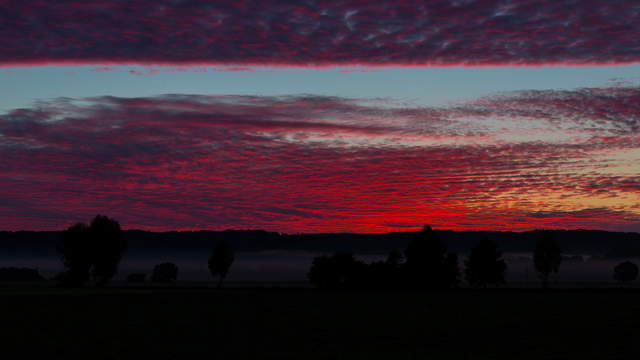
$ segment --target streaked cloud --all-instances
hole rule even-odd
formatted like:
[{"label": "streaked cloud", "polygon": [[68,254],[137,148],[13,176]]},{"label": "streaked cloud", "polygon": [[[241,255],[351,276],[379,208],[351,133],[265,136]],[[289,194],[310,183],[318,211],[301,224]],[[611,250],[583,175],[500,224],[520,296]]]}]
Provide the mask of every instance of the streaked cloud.
[{"label": "streaked cloud", "polygon": [[0,189],[0,215],[9,229],[58,229],[73,221],[104,212],[120,220],[126,227],[151,229],[258,228],[287,232],[349,231],[376,232],[403,229],[426,223],[439,227],[462,229],[596,228],[640,231],[640,168],[637,161],[640,151],[640,88],[632,86],[505,93],[439,107],[410,106],[388,99],[354,99],[308,95],[270,97],[246,96],[165,95],[140,98],[101,97],[91,98],[62,98],[37,102],[31,107],[0,114]]}]

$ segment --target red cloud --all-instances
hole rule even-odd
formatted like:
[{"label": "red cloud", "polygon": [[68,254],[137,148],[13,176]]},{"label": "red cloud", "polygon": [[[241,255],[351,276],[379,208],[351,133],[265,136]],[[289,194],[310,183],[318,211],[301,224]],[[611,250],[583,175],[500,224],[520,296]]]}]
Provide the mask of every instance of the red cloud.
[{"label": "red cloud", "polygon": [[154,0],[110,1],[21,1],[7,0],[0,3],[0,65],[20,65],[96,63],[115,64],[272,65],[279,66],[386,65],[416,66],[557,65],[625,64],[640,62],[640,8],[632,1],[588,0],[561,2],[554,0],[505,2],[500,0],[470,1],[439,0],[425,1],[408,1],[314,0],[302,2],[294,0],[240,0],[231,2]]},{"label": "red cloud", "polygon": [[[60,229],[73,220],[106,212],[130,227],[159,230],[206,228],[261,228],[283,232],[351,231],[371,232],[393,230],[396,224],[428,224],[457,229],[595,228],[637,230],[640,219],[637,202],[640,191],[638,171],[628,153],[639,150],[637,125],[640,111],[603,112],[598,109],[621,107],[637,94],[637,88],[512,93],[442,108],[398,108],[385,106],[386,102],[310,96],[271,97],[175,95],[141,98],[104,97],[84,99],[57,99],[0,115],[0,214],[8,229]],[[548,140],[535,134],[558,131],[571,128],[571,136]],[[518,138],[520,129],[534,128],[528,138]],[[495,121],[510,118],[511,129]],[[537,111],[546,102],[545,112]]]}]

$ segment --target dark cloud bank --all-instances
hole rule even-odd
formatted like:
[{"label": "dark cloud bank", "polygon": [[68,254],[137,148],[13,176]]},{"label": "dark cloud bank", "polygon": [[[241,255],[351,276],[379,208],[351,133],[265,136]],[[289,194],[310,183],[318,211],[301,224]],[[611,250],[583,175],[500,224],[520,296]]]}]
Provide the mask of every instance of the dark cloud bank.
[{"label": "dark cloud bank", "polygon": [[506,65],[607,64],[636,63],[640,61],[640,4],[634,1],[588,0],[527,0],[517,1],[495,0],[370,1],[356,0],[341,1],[321,0],[245,0],[231,1],[175,0],[86,1],[72,0],[0,0],[0,65],[15,65],[66,63],[162,63],[287,65],[295,66],[368,64],[373,65]]}]

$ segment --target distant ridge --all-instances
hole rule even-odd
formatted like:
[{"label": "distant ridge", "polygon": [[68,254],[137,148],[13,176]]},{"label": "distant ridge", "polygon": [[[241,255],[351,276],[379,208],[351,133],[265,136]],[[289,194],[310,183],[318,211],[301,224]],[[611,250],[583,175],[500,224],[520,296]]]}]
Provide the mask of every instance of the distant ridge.
[{"label": "distant ridge", "polygon": [[[346,251],[361,254],[382,254],[394,249],[404,249],[407,243],[413,236],[414,232],[397,232],[378,234],[326,233],[320,234],[283,234],[258,230],[188,231],[153,232],[138,230],[125,230],[124,235],[128,242],[127,255],[140,256],[151,255],[159,253],[209,253],[217,241],[224,239],[230,242],[237,252],[281,250],[324,252]],[[503,252],[532,252],[536,240],[545,232],[553,233],[560,244],[565,254],[588,254],[593,256],[615,258],[640,257],[640,233],[629,233],[579,229],[577,230],[537,230],[522,232],[488,231],[466,231],[438,230],[450,251],[465,253],[483,237],[487,237],[495,241]],[[61,232],[43,231],[20,231],[12,232],[2,231],[0,235],[0,257],[31,256],[57,256],[56,249],[61,240]]]}]

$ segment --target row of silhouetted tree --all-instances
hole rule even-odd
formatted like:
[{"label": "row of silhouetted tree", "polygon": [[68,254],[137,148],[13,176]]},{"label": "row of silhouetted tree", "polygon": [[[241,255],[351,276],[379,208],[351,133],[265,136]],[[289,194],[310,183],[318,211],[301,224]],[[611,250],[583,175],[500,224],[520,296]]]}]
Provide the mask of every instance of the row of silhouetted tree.
[{"label": "row of silhouetted tree", "polygon": [[[62,273],[58,280],[62,286],[79,287],[91,282],[99,287],[105,286],[117,273],[119,264],[126,250],[126,243],[119,224],[116,220],[98,214],[89,224],[78,223],[63,231],[62,242],[58,249],[61,255],[66,271]],[[212,276],[218,277],[218,286],[220,287],[228,272],[235,258],[233,250],[227,242],[222,239],[215,247],[208,261],[208,267]],[[158,265],[154,268],[151,280],[157,282],[171,282],[177,279],[178,268],[175,264],[166,262]],[[144,274],[132,274],[127,278],[131,282],[137,282],[144,281]]]},{"label": "row of silhouetted tree", "polygon": [[[457,254],[449,252],[436,231],[426,224],[414,237],[403,252],[396,250],[390,252],[385,261],[378,261],[367,264],[355,258],[352,253],[339,253],[329,256],[315,257],[307,278],[320,288],[349,289],[365,288],[400,289],[443,289],[457,287],[464,280],[472,287],[504,286],[507,266],[496,244],[490,239],[482,239],[472,250],[464,262],[464,272],[460,271]],[[119,264],[126,250],[126,244],[118,221],[98,214],[89,224],[78,223],[63,231],[62,242],[59,249],[66,270],[58,279],[63,286],[79,287],[91,283],[99,287],[105,286],[117,273]],[[540,277],[543,287],[548,287],[550,275],[558,272],[562,259],[561,249],[552,235],[546,234],[537,241],[533,256],[534,266]],[[225,240],[218,242],[207,262],[211,275],[218,278],[218,288],[222,284],[235,258],[234,251]],[[178,269],[175,264],[167,262],[157,265],[153,270],[151,282],[172,282],[177,279]],[[615,266],[614,279],[623,282],[635,280],[638,276],[638,266],[628,261]],[[145,281],[145,274],[131,274],[126,280],[133,283]]]},{"label": "row of silhouetted tree", "polygon": [[[504,284],[507,265],[495,243],[489,239],[482,239],[471,251],[464,263],[464,274],[460,271],[457,254],[448,252],[438,233],[426,224],[423,229],[417,232],[404,251],[404,254],[397,250],[390,252],[386,261],[379,261],[368,264],[356,259],[352,253],[337,253],[333,255],[316,257],[308,274],[309,281],[320,288],[344,289],[349,288],[379,288],[388,289],[392,288],[411,289],[443,289],[457,287],[462,280],[462,275],[470,286],[476,287],[499,286]],[[543,287],[547,287],[550,274],[558,272],[562,259],[560,247],[552,236],[545,236],[538,240],[534,253],[534,265],[540,276]]]}]

